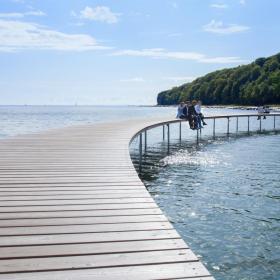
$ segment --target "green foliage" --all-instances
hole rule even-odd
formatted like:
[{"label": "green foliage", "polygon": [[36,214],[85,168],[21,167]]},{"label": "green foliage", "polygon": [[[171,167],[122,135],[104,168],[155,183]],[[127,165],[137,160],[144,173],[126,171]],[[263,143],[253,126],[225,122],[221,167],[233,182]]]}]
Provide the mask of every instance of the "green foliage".
[{"label": "green foliage", "polygon": [[158,95],[157,101],[158,105],[170,105],[177,104],[180,102],[195,99],[200,99],[204,104],[208,105],[221,104],[226,105],[231,104],[248,105],[271,104],[280,104],[280,53],[267,58],[258,58],[252,64],[240,66],[234,68],[221,70],[210,73],[193,81],[160,93]]}]

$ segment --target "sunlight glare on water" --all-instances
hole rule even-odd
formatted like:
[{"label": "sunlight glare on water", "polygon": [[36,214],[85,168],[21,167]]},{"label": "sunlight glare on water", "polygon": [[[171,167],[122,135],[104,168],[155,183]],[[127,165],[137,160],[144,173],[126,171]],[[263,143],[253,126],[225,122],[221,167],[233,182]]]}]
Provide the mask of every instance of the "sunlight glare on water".
[{"label": "sunlight glare on water", "polygon": [[[228,165],[229,163],[228,159],[232,156],[230,153],[221,155],[217,153],[217,150],[213,150],[208,153],[206,153],[203,151],[198,151],[194,148],[190,150],[180,150],[172,155],[168,156],[161,160],[161,162],[164,166],[169,165],[178,165],[182,164],[187,165],[192,165],[203,166],[214,167],[217,165]],[[217,143],[213,143],[214,146]]]}]

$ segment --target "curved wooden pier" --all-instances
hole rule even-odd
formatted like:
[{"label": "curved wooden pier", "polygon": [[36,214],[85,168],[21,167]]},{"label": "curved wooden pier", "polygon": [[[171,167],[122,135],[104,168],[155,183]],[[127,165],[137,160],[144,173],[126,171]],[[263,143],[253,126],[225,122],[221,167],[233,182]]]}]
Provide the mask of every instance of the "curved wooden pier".
[{"label": "curved wooden pier", "polygon": [[145,127],[155,125],[157,121],[134,120],[104,124],[98,124],[58,129],[38,134],[26,135],[0,141],[0,279],[27,280],[109,279],[194,279],[209,280],[213,278],[173,228],[152,198],[139,178],[130,159],[128,146],[132,137]]}]

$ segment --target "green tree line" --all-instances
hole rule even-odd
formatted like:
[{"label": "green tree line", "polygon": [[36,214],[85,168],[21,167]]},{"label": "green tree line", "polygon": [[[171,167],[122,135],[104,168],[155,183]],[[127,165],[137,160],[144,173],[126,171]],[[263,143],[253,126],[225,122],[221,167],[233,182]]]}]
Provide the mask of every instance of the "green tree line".
[{"label": "green tree line", "polygon": [[182,101],[197,99],[202,101],[205,105],[229,105],[229,104],[244,105],[280,104],[280,53],[267,58],[259,58],[250,64],[212,72],[191,82],[159,93],[157,97],[157,101],[158,105],[172,105],[177,104]]}]

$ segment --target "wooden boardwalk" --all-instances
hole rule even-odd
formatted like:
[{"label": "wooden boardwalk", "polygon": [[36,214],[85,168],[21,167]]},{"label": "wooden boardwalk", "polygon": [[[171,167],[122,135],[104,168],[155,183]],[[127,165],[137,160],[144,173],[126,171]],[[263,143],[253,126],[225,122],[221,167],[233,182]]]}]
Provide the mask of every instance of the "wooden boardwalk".
[{"label": "wooden boardwalk", "polygon": [[81,279],[85,280],[100,279],[192,279],[211,280],[209,273],[170,224],[139,179],[130,158],[128,144],[133,135],[142,128],[155,122],[135,120],[112,123],[78,126],[53,130],[38,134],[24,135],[0,141],[0,279],[7,280],[68,280]]}]

